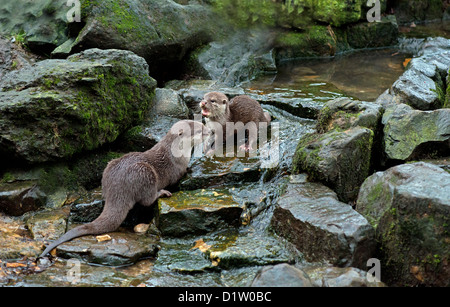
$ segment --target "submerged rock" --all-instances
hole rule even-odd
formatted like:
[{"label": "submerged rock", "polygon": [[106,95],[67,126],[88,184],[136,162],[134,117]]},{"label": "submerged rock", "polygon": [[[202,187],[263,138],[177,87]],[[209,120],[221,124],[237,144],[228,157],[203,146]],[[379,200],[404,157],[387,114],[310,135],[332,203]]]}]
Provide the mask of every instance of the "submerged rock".
[{"label": "submerged rock", "polygon": [[376,236],[381,248],[381,265],[383,269],[382,278],[388,285],[409,286],[425,285],[430,286],[449,286],[450,276],[449,262],[450,248],[448,242],[450,207],[450,174],[438,167],[427,163],[420,162],[409,164],[403,164],[389,169],[383,172],[378,172],[367,178],[361,187],[356,206],[356,210],[366,217],[371,224],[376,230]]},{"label": "submerged rock", "polygon": [[148,74],[148,66],[143,59],[128,51],[91,49],[72,56],[65,60],[44,60],[24,69],[8,73],[0,85],[0,155],[23,160],[34,163],[71,157],[76,153],[97,148],[101,145],[115,140],[121,132],[142,121],[151,104],[151,99],[156,83]]},{"label": "submerged rock", "polygon": [[409,106],[404,104],[400,104],[389,107],[383,116],[384,132],[384,148],[387,159],[396,160],[416,160],[422,158],[440,156],[444,157],[450,155],[450,109],[441,109],[433,111],[423,111],[415,110]]},{"label": "submerged rock", "polygon": [[302,253],[307,261],[316,262],[324,261],[339,266],[351,266],[365,268],[366,262],[372,255],[375,249],[374,229],[363,216],[354,210],[348,205],[339,201],[332,190],[318,183],[304,182],[306,183],[289,184],[285,187],[286,192],[279,198],[271,221],[271,225],[275,232],[289,241]]}]

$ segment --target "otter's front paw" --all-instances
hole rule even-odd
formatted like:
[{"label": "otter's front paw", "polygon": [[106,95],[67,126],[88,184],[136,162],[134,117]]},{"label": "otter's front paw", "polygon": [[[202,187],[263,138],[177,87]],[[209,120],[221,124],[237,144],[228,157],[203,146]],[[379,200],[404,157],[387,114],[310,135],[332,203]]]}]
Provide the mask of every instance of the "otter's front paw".
[{"label": "otter's front paw", "polygon": [[158,198],[163,196],[170,197],[172,196],[172,193],[166,190],[163,190],[163,189],[159,191],[158,194]]}]

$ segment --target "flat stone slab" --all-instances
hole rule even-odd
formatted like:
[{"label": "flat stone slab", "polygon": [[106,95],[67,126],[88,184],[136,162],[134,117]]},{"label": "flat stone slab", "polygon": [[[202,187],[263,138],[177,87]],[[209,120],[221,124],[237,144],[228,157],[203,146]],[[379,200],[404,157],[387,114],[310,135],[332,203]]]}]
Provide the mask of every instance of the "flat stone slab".
[{"label": "flat stone slab", "polygon": [[77,258],[90,263],[111,266],[118,266],[132,264],[143,258],[155,257],[159,249],[157,244],[158,240],[153,236],[131,233],[113,232],[115,233],[108,233],[109,239],[102,241],[97,240],[96,236],[87,236],[78,238],[60,245],[56,248],[57,256],[65,258]]}]

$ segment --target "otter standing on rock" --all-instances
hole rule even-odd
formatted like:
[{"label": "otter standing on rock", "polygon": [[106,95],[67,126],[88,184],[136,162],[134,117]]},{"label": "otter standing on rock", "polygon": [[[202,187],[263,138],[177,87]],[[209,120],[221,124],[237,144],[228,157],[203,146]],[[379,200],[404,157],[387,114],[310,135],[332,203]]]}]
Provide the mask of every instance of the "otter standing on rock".
[{"label": "otter standing on rock", "polygon": [[[221,137],[228,141],[233,136],[236,131],[237,126],[231,125],[227,128],[227,123],[231,124],[241,123],[249,130],[249,135],[247,144],[241,146],[240,149],[247,151],[255,149],[257,140],[257,131],[260,122],[270,124],[271,120],[270,115],[262,109],[261,105],[255,100],[245,95],[236,96],[230,102],[227,96],[222,93],[216,92],[211,92],[206,94],[200,104],[202,110],[202,114],[205,118],[207,127],[216,130],[215,139],[216,147]],[[217,131],[220,126],[223,132],[222,135]]]},{"label": "otter standing on rock", "polygon": [[79,226],[69,231],[47,247],[40,257],[44,257],[49,252],[60,244],[74,238],[86,235],[96,235],[114,231],[118,228],[125,219],[128,213],[137,202],[145,206],[151,206],[156,199],[164,195],[170,197],[171,193],[162,188],[174,184],[186,173],[193,146],[201,143],[209,130],[201,123],[190,120],[183,120],[174,124],[168,133],[152,148],[145,152],[135,152],[129,153],[120,158],[110,161],[104,171],[102,179],[102,191],[105,202],[103,211],[98,218],[90,223]]}]

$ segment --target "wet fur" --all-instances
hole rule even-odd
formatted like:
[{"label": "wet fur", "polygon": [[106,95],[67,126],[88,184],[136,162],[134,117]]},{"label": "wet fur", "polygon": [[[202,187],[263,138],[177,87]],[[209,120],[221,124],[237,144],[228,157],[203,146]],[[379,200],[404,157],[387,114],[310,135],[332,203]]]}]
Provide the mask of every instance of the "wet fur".
[{"label": "wet fur", "polygon": [[[212,129],[214,127],[213,122],[218,123],[222,126],[223,136],[223,140],[226,140],[235,134],[237,131],[226,131],[226,123],[230,122],[234,123],[241,122],[245,125],[253,121],[258,128],[260,122],[265,122],[270,125],[271,120],[270,115],[262,109],[261,105],[255,100],[245,95],[236,96],[230,102],[227,96],[219,92],[212,92],[205,94],[204,98],[199,104],[205,117],[206,126]],[[256,139],[249,140],[246,148],[250,148],[256,144]],[[219,139],[216,133],[215,142]]]},{"label": "wet fur", "polygon": [[[207,131],[201,123],[190,121],[180,121],[174,125],[164,138],[152,148],[145,152],[135,152],[129,153],[120,158],[110,161],[104,171],[102,179],[102,191],[105,202],[105,206],[99,217],[90,223],[79,226],[69,231],[47,247],[40,257],[44,256],[60,244],[74,238],[86,235],[96,235],[114,231],[119,227],[135,204],[139,203],[145,206],[150,206],[162,195],[171,196],[170,192],[162,189],[177,182],[186,172],[190,157],[192,147],[186,149],[186,156],[176,157],[172,154],[171,148],[174,141],[180,141],[180,136],[194,140],[193,145],[200,144]],[[191,135],[180,135],[179,128],[184,124],[189,124]]]}]

